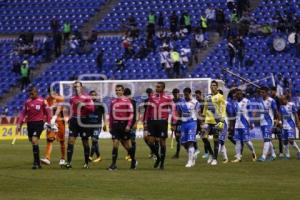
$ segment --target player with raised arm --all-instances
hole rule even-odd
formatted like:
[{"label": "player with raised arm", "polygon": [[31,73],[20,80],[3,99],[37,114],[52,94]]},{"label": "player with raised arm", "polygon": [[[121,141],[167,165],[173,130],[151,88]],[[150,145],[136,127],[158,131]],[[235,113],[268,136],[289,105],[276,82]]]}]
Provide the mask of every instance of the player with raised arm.
[{"label": "player with raised arm", "polygon": [[40,161],[44,164],[50,165],[51,161],[51,156],[53,143],[56,139],[60,143],[61,157],[59,164],[61,166],[65,165],[65,122],[63,112],[63,107],[62,105],[64,101],[64,98],[56,93],[50,86],[48,89],[48,93],[49,95],[46,99],[47,104],[51,111],[52,118],[50,124],[53,128],[53,126],[57,125],[57,132],[55,132],[51,130],[47,130],[47,143],[45,153],[45,157]]},{"label": "player with raised arm", "polygon": [[186,87],[183,91],[184,95],[184,98],[180,98],[176,103],[176,110],[179,116],[181,125],[181,137],[180,139],[181,143],[184,147],[188,153],[188,161],[185,167],[189,168],[194,166],[196,160],[194,143],[196,142],[197,120],[198,111],[197,108],[197,104],[198,104],[197,100],[192,98],[191,93],[191,89]]},{"label": "player with raised arm", "polygon": [[71,114],[69,122],[69,134],[67,152],[67,160],[66,167],[67,169],[72,168],[71,163],[74,149],[74,145],[77,137],[80,136],[82,141],[84,152],[84,163],[83,168],[87,169],[90,166],[88,165],[89,161],[90,148],[88,139],[89,139],[88,122],[88,115],[94,111],[94,104],[92,98],[88,95],[83,93],[83,86],[81,81],[75,81],[73,85],[74,90],[75,94],[71,97],[70,101],[71,109]]},{"label": "player with raised arm", "polygon": [[[172,114],[173,123],[172,124],[172,131],[176,130],[175,129],[175,109],[176,111],[175,105],[172,100],[172,97],[166,94],[164,90],[165,90],[165,82],[158,82],[156,85],[156,93],[151,95],[149,98],[149,105],[147,105],[144,121],[144,129],[150,132],[150,137],[149,135],[150,146],[152,151],[157,158],[154,165],[154,168],[158,168],[162,170],[164,169],[164,165],[166,153],[166,140],[168,136],[168,119],[170,114]],[[160,147],[160,154],[158,153],[159,149],[155,146],[155,141],[159,141]]]},{"label": "player with raised arm", "polygon": [[279,119],[278,109],[275,101],[273,98],[269,97],[268,92],[269,91],[267,87],[264,87],[260,88],[260,93],[261,97],[259,100],[259,115],[260,127],[261,129],[264,142],[263,151],[261,156],[258,160],[259,162],[263,162],[265,161],[267,157],[269,152],[271,152],[271,157],[268,159],[273,160],[277,157],[276,156],[272,142],[272,130],[274,125],[276,126],[274,121]]},{"label": "player with raised arm", "polygon": [[110,132],[112,136],[113,147],[112,152],[112,162],[108,169],[108,170],[112,171],[117,169],[116,163],[118,155],[118,151],[120,140],[131,158],[131,164],[130,169],[136,169],[137,163],[135,159],[134,150],[133,150],[130,138],[130,130],[132,126],[133,118],[133,107],[131,102],[128,98],[124,96],[124,85],[116,85],[115,90],[117,98],[116,96],[111,102],[109,114],[109,122]]},{"label": "player with raised arm", "polygon": [[243,142],[247,145],[250,150],[252,154],[252,161],[256,161],[256,155],[253,144],[250,139],[250,129],[254,128],[254,125],[252,121],[252,117],[250,101],[246,98],[245,98],[243,93],[241,89],[237,89],[236,94],[237,102],[235,102],[236,113],[235,130],[234,139],[236,142],[235,148],[236,154],[236,159],[231,162],[236,163],[243,161],[242,160],[242,147],[241,142]]},{"label": "player with raised arm", "polygon": [[37,169],[41,168],[40,162],[39,149],[39,142],[40,136],[45,127],[45,123],[50,123],[51,116],[50,111],[45,100],[41,97],[38,96],[38,92],[36,88],[35,87],[31,87],[30,89],[29,87],[29,99],[27,99],[24,105],[24,107],[22,111],[19,116],[17,123],[17,131],[16,129],[17,134],[19,134],[21,130],[22,125],[23,123],[26,118],[28,134],[28,138],[32,145],[33,155],[34,159],[32,169]]},{"label": "player with raised arm", "polygon": [[297,110],[295,105],[294,103],[289,101],[287,96],[283,95],[281,98],[280,114],[281,114],[283,133],[283,137],[282,135],[284,149],[285,159],[290,159],[290,154],[288,144],[289,144],[297,150],[297,159],[300,160],[300,150],[295,140],[296,130],[296,126],[300,131],[300,125],[299,118],[297,114]]},{"label": "player with raised arm", "polygon": [[[206,136],[204,136],[203,140],[208,151],[210,155],[209,156],[207,163],[213,165],[217,165],[217,160],[219,149],[219,137],[220,131],[221,133],[224,128],[224,124],[225,120],[226,112],[225,100],[223,95],[219,93],[218,88],[218,83],[217,81],[213,80],[210,85],[211,93],[210,95],[206,96],[204,105],[203,114],[205,118],[204,123],[204,127],[206,130]],[[212,150],[210,143],[208,140],[208,135],[212,135],[213,136],[214,144],[214,150]]]},{"label": "player with raised arm", "polygon": [[[106,131],[106,115],[105,108],[102,102],[99,101],[99,99],[98,95],[96,91],[93,90],[89,92],[89,93],[94,103],[94,111],[89,113],[88,118],[88,123],[91,127],[88,128],[92,141],[91,150],[89,158],[89,161],[96,163],[101,161],[100,151],[99,142],[98,142],[100,134],[102,128],[103,126],[103,131]],[[94,154],[96,154],[96,158],[95,159],[93,158]]]}]

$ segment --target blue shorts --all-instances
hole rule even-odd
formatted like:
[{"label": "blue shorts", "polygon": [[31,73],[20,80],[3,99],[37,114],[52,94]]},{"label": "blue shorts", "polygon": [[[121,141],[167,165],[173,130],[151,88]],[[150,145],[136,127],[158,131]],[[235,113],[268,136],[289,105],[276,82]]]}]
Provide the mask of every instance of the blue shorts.
[{"label": "blue shorts", "polygon": [[236,130],[235,128],[234,138],[235,140],[244,141],[246,142],[250,140],[250,133],[249,129],[241,128],[237,128]]},{"label": "blue shorts", "polygon": [[295,134],[296,136],[295,131],[294,129],[290,130],[284,129],[282,131],[282,140],[296,139],[295,138]]},{"label": "blue shorts", "polygon": [[190,122],[182,122],[181,127],[181,144],[183,144],[189,142],[194,142],[196,141],[196,137],[197,123],[196,121],[192,121]]},{"label": "blue shorts", "polygon": [[263,139],[272,139],[272,126],[261,126],[262,135]]},{"label": "blue shorts", "polygon": [[221,141],[225,142],[227,136],[227,132],[228,126],[227,128],[227,123],[224,123],[224,127],[220,134],[219,135],[219,141]]}]

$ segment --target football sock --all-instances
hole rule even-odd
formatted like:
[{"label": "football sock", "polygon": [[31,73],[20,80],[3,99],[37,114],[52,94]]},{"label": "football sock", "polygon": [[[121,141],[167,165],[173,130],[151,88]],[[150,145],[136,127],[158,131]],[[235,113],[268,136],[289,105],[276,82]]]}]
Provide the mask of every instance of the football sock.
[{"label": "football sock", "polygon": [[84,159],[86,164],[88,164],[89,160],[90,150],[89,144],[87,143],[83,145],[84,147],[83,146],[84,150]]},{"label": "football sock", "polygon": [[216,159],[217,159],[219,150],[219,141],[217,140],[215,141],[214,142],[214,151],[213,158]]},{"label": "football sock", "polygon": [[272,142],[270,142],[270,150],[269,148],[270,151],[269,152],[271,153],[272,157],[274,157],[275,159],[276,155],[275,150]]},{"label": "football sock", "polygon": [[270,148],[270,142],[264,142],[263,150],[262,157],[264,159],[266,159],[268,153]]},{"label": "football sock", "polygon": [[284,147],[286,157],[290,157],[290,154],[288,144],[285,144]]},{"label": "football sock", "polygon": [[161,160],[161,166],[165,165],[164,164],[164,162],[166,154],[166,146],[162,145],[160,150]]},{"label": "football sock", "polygon": [[294,141],[293,140],[292,145],[299,153],[300,151],[300,150],[296,142]]},{"label": "football sock", "polygon": [[32,146],[33,150],[34,164],[39,165],[40,165],[39,150],[39,146],[37,144],[33,144]]},{"label": "football sock", "polygon": [[179,155],[180,151],[181,144],[180,143],[180,137],[176,137],[176,143],[177,141],[176,150],[176,155]]},{"label": "football sock", "polygon": [[254,154],[255,154],[254,147],[253,148],[253,143],[251,141],[247,141],[246,143],[250,151]]},{"label": "football sock", "polygon": [[198,150],[198,146],[197,139],[194,143],[194,146],[196,152]]},{"label": "football sock", "polygon": [[73,144],[68,144],[67,151],[67,162],[70,163],[71,163],[73,154],[74,146]]},{"label": "football sock", "polygon": [[205,143],[205,138],[202,138],[202,139],[204,146],[204,151],[206,155],[208,152],[208,150]]},{"label": "football sock", "polygon": [[46,151],[45,156],[49,161],[51,159],[52,145],[53,147],[52,142],[47,142]]},{"label": "football sock", "polygon": [[116,162],[118,155],[118,148],[113,147],[112,154],[112,164],[115,165],[116,163]]},{"label": "football sock", "polygon": [[235,147],[236,155],[237,159],[241,159],[241,141],[237,140],[236,143]]},{"label": "football sock", "polygon": [[159,159],[160,158],[158,153],[158,149],[156,145],[154,144],[150,144],[150,147],[153,154]]},{"label": "football sock", "polygon": [[135,140],[133,141],[132,142],[133,156],[134,157],[135,157],[136,149],[136,141]]},{"label": "football sock", "polygon": [[283,153],[283,147],[281,135],[279,138],[278,136],[279,149],[279,153]]},{"label": "football sock", "polygon": [[193,145],[191,145],[190,147],[189,145],[188,152],[188,158],[189,160],[187,161],[192,162],[194,158],[194,155],[195,149]]},{"label": "football sock", "polygon": [[211,155],[213,155],[213,151],[211,147],[210,143],[207,138],[203,138],[203,141],[208,153]]},{"label": "football sock", "polygon": [[64,141],[60,141],[60,145],[61,155],[61,159],[65,159],[65,142]]}]

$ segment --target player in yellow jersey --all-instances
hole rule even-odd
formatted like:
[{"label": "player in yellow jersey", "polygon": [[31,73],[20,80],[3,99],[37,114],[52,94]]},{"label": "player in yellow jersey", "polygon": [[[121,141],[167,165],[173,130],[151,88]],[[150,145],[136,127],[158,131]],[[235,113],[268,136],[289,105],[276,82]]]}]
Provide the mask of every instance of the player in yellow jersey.
[{"label": "player in yellow jersey", "polygon": [[[219,93],[218,88],[218,82],[214,80],[211,83],[210,87],[211,91],[211,94],[207,95],[205,99],[203,113],[204,120],[204,124],[202,125],[205,130],[205,133],[203,137],[203,142],[209,153],[208,164],[215,165],[217,165],[217,159],[219,148],[219,134],[224,128],[225,119],[226,111],[225,99],[223,95]],[[213,136],[214,144],[214,150],[212,150],[212,148],[209,141],[208,142],[208,138],[209,134]]]}]

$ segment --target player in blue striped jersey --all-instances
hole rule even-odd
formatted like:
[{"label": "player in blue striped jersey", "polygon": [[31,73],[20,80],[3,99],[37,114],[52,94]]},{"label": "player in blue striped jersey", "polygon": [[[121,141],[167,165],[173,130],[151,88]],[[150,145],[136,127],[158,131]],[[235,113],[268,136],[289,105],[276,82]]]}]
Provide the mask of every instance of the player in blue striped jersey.
[{"label": "player in blue striped jersey", "polygon": [[281,98],[281,102],[280,111],[282,122],[282,126],[283,136],[282,136],[284,147],[284,151],[285,157],[286,159],[290,159],[290,154],[288,144],[292,145],[297,151],[297,159],[300,160],[300,150],[296,142],[295,143],[296,126],[300,131],[300,125],[295,104],[293,102],[289,102],[287,97],[286,96],[282,96]]},{"label": "player in blue striped jersey", "polygon": [[261,97],[258,101],[259,111],[259,120],[263,138],[264,143],[263,150],[262,154],[258,161],[262,162],[266,160],[268,154],[271,152],[271,155],[270,160],[275,160],[276,156],[272,142],[272,129],[275,124],[275,120],[277,123],[278,115],[278,109],[275,101],[273,98],[269,97],[268,92],[269,91],[267,87],[263,87],[260,89],[260,93]]}]

